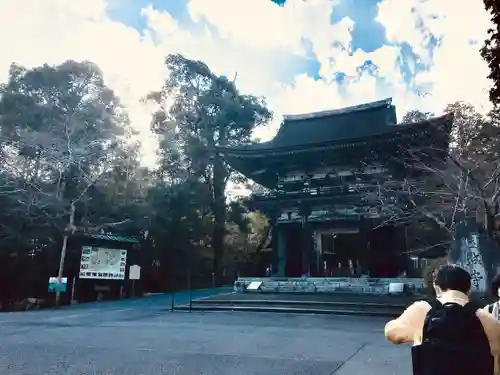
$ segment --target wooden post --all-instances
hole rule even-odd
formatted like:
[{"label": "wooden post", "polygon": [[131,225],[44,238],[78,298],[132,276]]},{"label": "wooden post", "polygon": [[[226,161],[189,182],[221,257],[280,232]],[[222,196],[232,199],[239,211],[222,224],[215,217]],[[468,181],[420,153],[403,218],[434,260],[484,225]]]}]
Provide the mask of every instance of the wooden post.
[{"label": "wooden post", "polygon": [[[73,201],[70,206],[69,224],[64,233],[63,242],[61,250],[60,260],[58,274],[58,281],[59,287],[61,284],[61,280],[63,276],[65,259],[66,256],[69,234],[74,232],[74,223],[75,213],[76,207]],[[59,288],[56,292],[56,298],[55,303],[58,307],[60,303],[60,292]]]},{"label": "wooden post", "polygon": [[58,274],[58,289],[56,290],[56,294],[55,305],[58,306],[60,305],[60,286],[62,281],[63,271],[66,253],[68,238],[69,237],[65,234],[63,238],[63,242],[61,251],[59,267]]}]

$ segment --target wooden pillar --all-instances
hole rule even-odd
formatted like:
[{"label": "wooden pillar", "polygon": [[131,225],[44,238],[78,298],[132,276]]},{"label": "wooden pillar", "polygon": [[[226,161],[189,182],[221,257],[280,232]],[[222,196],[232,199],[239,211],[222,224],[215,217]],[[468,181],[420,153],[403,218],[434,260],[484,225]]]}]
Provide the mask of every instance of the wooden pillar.
[{"label": "wooden pillar", "polygon": [[314,273],[313,271],[312,276],[318,277],[320,276],[324,276],[323,258],[324,258],[322,253],[321,246],[321,234],[314,231],[313,230],[311,234],[312,236],[312,245],[314,257],[313,257],[315,264]]},{"label": "wooden pillar", "polygon": [[360,275],[365,275],[369,273],[371,265],[370,259],[372,255],[370,252],[370,236],[372,228],[371,224],[364,220],[360,222],[360,251],[358,255],[358,259],[360,268]]},{"label": "wooden pillar", "polygon": [[282,277],[286,276],[286,241],[285,236],[284,229],[282,225],[275,225],[276,238],[277,256],[277,263],[276,276]]},{"label": "wooden pillar", "polygon": [[312,256],[312,234],[310,228],[310,223],[308,222],[308,218],[310,214],[310,208],[306,206],[302,206],[300,211],[301,217],[301,230],[302,238],[301,242],[302,266],[302,275],[311,276],[311,260],[315,261]]},{"label": "wooden pillar", "polygon": [[318,254],[315,244],[314,232],[314,228],[313,223],[309,222],[306,228],[307,241],[306,248],[308,252],[309,256],[309,271],[308,275],[312,277],[318,276],[321,269],[319,264],[320,260],[319,252]]},{"label": "wooden pillar", "polygon": [[302,275],[304,275],[308,276],[310,272],[310,252],[308,246],[308,230],[307,219],[306,217],[302,217],[302,225],[301,229],[302,233],[301,249],[302,261],[301,259],[302,269]]},{"label": "wooden pillar", "polygon": [[283,224],[279,224],[279,218],[281,214],[281,207],[275,206],[268,212],[270,223],[272,226],[272,249],[273,253],[272,270],[272,275],[278,277],[284,277],[286,273],[286,242]]}]

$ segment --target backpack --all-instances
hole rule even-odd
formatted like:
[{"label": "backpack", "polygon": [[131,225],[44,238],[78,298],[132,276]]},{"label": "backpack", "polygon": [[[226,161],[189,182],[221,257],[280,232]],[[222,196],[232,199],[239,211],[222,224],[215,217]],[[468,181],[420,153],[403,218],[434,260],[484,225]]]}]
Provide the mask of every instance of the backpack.
[{"label": "backpack", "polygon": [[494,370],[494,360],[491,354],[489,342],[480,320],[476,315],[479,306],[471,302],[464,306],[454,303],[441,304],[438,300],[430,302],[431,309],[427,314],[424,322],[422,344],[412,348],[413,364],[414,375],[443,375],[447,374],[460,375],[492,375]]}]

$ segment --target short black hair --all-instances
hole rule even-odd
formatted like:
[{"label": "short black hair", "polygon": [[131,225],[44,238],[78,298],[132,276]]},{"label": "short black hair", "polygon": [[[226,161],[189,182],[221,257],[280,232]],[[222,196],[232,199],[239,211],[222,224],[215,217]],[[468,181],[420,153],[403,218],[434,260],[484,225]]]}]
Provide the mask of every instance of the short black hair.
[{"label": "short black hair", "polygon": [[451,264],[447,264],[441,266],[437,271],[434,278],[434,282],[442,291],[453,290],[459,291],[466,294],[470,291],[471,287],[471,277],[469,273],[464,269],[456,265]]},{"label": "short black hair", "polygon": [[498,298],[498,290],[500,287],[500,273],[493,277],[493,278],[490,285],[490,291],[492,295],[494,298]]}]

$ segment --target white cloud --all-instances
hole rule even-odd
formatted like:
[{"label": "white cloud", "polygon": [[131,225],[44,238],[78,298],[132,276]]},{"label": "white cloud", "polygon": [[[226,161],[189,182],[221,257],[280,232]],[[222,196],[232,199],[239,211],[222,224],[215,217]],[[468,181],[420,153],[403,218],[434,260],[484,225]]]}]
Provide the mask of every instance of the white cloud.
[{"label": "white cloud", "polygon": [[[407,109],[416,108],[438,111],[447,103],[457,99],[467,100],[478,106],[488,107],[488,92],[487,69],[478,52],[488,26],[488,17],[477,0],[462,0],[459,8],[448,0],[382,0],[377,20],[384,25],[390,45],[386,45],[370,53],[352,49],[353,20],[346,18],[333,25],[330,21],[338,0],[288,0],[282,8],[267,0],[191,0],[187,3],[189,15],[193,22],[188,29],[169,14],[147,6],[137,17],[145,17],[148,28],[140,31],[110,19],[107,13],[105,0],[87,0],[80,2],[61,0],[0,1],[0,81],[6,79],[9,64],[13,61],[31,67],[45,63],[55,64],[70,59],[95,61],[103,70],[106,81],[117,93],[128,107],[135,125],[140,130],[150,162],[153,156],[148,114],[139,103],[144,94],[160,86],[164,73],[163,60],[166,54],[176,52],[205,61],[215,72],[232,77],[238,72],[237,85],[243,92],[266,96],[271,107],[275,112],[275,121],[266,129],[261,129],[257,135],[267,139],[274,134],[282,114],[307,112],[349,105],[391,96],[395,99],[400,117]],[[405,81],[398,65],[402,42],[408,43],[421,61],[429,66],[429,72],[414,74],[414,82],[429,91],[430,95],[420,98]],[[303,73],[293,76],[297,66],[294,57],[316,59],[319,64],[319,77],[314,78]],[[357,69],[370,59],[378,68],[375,73]],[[431,54],[428,47],[431,34],[440,39],[440,45]],[[347,74],[344,83],[339,85],[334,78],[339,71]],[[276,77],[291,77],[284,83]],[[415,73],[415,64],[410,61],[410,67]],[[469,41],[479,41],[475,46]]]},{"label": "white cloud", "polygon": [[[330,81],[315,81],[310,77],[299,74],[289,86],[277,81],[276,77],[291,67],[277,64],[287,54],[291,52],[301,56],[306,56],[308,45],[312,45],[317,54],[324,52],[329,66],[334,65],[334,58],[331,54],[332,41],[336,41],[335,48],[348,49],[351,38],[352,21],[346,18],[336,25],[331,25],[332,2],[318,1],[304,2],[300,0],[289,0],[282,9],[268,0],[234,1],[218,0],[210,3],[210,7],[204,0],[191,0],[188,6],[192,18],[215,29],[218,35],[208,32],[197,32],[174,47],[168,33],[155,26],[171,23],[170,14],[149,8],[145,13],[149,20],[149,25],[156,40],[167,49],[174,50],[192,58],[202,59],[216,72],[231,77],[238,73],[237,84],[242,91],[266,96],[275,114],[275,118],[269,129],[260,129],[258,136],[267,139],[273,135],[284,113],[294,113],[342,105],[341,98],[330,85]],[[275,25],[279,25],[277,33]],[[249,21],[251,25],[245,27]]]},{"label": "white cloud", "polygon": [[420,30],[416,27],[421,19],[420,14],[414,11],[415,7],[421,0],[398,1],[396,0],[383,0],[379,5],[379,12],[376,20],[380,22],[385,27],[387,40],[397,43],[405,42],[412,46],[414,53],[421,59],[425,61],[430,60],[428,45],[429,41],[428,38],[429,34],[424,30]]},{"label": "white cloud", "polygon": [[[245,1],[217,0],[208,2],[204,0],[191,0],[188,5],[189,13],[195,22],[207,21],[215,27],[221,37],[229,39],[253,49],[266,51],[278,48],[290,48],[296,53],[301,53],[301,40],[302,36],[298,27],[294,23],[289,11],[285,16],[283,10],[277,5],[270,1]],[[257,24],[255,16],[259,16]]]},{"label": "white cloud", "polygon": [[63,0],[18,0],[14,2],[4,1],[0,3],[0,43],[2,50],[0,57],[0,81],[7,79],[8,67],[13,61],[29,68],[45,63],[57,64],[69,59],[94,61],[103,71],[106,83],[114,89],[128,108],[135,125],[141,132],[142,141],[151,149],[151,139],[149,133],[149,117],[138,102],[144,94],[160,85],[163,75],[163,54],[150,39],[141,36],[139,32],[120,23],[111,21],[106,14],[106,3],[102,0],[87,0],[83,3]]},{"label": "white cloud", "polygon": [[[417,74],[414,78],[417,83],[425,85],[428,89],[427,106],[437,113],[441,112],[447,104],[456,100],[467,100],[481,111],[486,112],[490,107],[488,100],[488,91],[490,83],[487,79],[488,68],[478,52],[487,35],[486,32],[490,25],[488,14],[483,8],[482,3],[474,0],[460,0],[460,6],[447,0],[431,0],[427,1],[417,0],[400,1],[396,0],[383,0],[379,7],[378,20],[385,26],[387,37],[390,41],[398,43],[406,42],[429,68],[426,72]],[[439,42],[432,55],[427,47],[431,36],[435,37]]]}]

